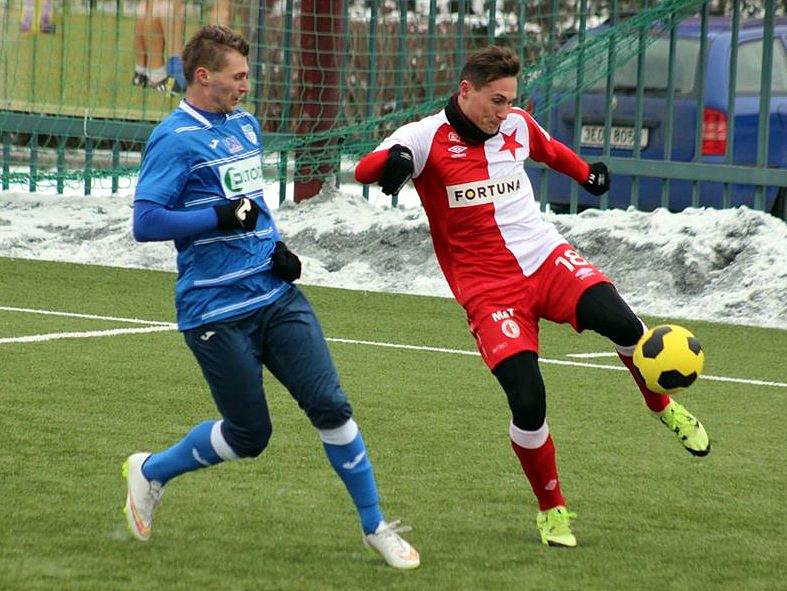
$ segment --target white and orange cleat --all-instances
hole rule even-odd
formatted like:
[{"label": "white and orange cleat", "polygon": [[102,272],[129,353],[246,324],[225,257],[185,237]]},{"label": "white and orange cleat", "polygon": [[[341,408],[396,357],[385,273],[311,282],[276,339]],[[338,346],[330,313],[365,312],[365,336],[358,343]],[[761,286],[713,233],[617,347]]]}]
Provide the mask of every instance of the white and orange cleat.
[{"label": "white and orange cleat", "polygon": [[395,568],[405,570],[417,568],[420,564],[419,552],[398,534],[410,530],[410,526],[399,526],[400,521],[397,520],[389,524],[381,520],[375,532],[364,536],[364,544],[380,553],[388,565]]},{"label": "white and orange cleat", "polygon": [[126,517],[129,529],[134,537],[141,541],[149,541],[151,534],[153,512],[160,503],[163,495],[163,488],[161,484],[155,481],[148,481],[144,476],[141,469],[144,462],[152,454],[143,452],[130,455],[124,463],[122,469],[122,473],[127,482],[127,497],[123,511]]}]

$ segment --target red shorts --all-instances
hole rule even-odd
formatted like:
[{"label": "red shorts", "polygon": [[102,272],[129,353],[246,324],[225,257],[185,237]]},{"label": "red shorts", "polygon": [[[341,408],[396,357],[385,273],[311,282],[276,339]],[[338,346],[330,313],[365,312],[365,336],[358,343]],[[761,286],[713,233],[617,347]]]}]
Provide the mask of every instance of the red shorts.
[{"label": "red shorts", "polygon": [[498,292],[486,292],[466,304],[466,310],[471,333],[486,364],[492,369],[505,359],[521,351],[538,351],[538,322],[542,318],[558,323],[570,323],[575,330],[581,332],[576,316],[576,308],[581,296],[589,287],[601,283],[612,283],[607,277],[577,253],[571,245],[563,244],[555,249],[532,276],[522,276],[521,285]]}]

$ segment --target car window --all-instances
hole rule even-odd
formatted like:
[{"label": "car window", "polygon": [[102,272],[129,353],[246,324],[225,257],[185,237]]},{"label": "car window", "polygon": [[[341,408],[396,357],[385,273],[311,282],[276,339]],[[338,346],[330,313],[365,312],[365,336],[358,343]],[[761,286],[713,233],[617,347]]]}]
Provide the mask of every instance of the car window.
[{"label": "car window", "polygon": [[[674,86],[676,95],[687,95],[693,93],[696,77],[700,45],[699,40],[693,39],[677,38],[676,43],[676,52],[674,60]],[[646,49],[644,68],[644,85],[651,91],[667,91],[669,58],[669,38],[659,38]],[[637,61],[636,56],[621,67],[617,69],[615,76],[615,90],[636,89],[637,81]]]},{"label": "car window", "polygon": [[[736,93],[743,94],[755,94],[760,92],[762,70],[761,66],[763,47],[763,39],[740,44],[736,72]],[[773,56],[771,92],[776,93],[787,93],[787,57],[783,42],[777,38],[773,42]]]},{"label": "car window", "polygon": [[[678,38],[676,42],[676,54],[674,60],[674,80],[675,94],[679,96],[693,94],[695,86],[699,56],[700,43],[698,39]],[[666,94],[669,59],[669,39],[660,37],[654,41],[646,48],[644,67],[643,85],[649,95]],[[615,93],[635,93],[637,84],[637,59],[636,55],[622,63],[618,63],[615,70],[614,83]],[[605,70],[597,67],[597,64],[588,64],[584,80],[593,80],[588,89],[595,91],[603,91],[606,87],[606,77],[599,74]],[[572,88],[576,84],[573,73],[559,79],[558,86],[564,88]]]}]

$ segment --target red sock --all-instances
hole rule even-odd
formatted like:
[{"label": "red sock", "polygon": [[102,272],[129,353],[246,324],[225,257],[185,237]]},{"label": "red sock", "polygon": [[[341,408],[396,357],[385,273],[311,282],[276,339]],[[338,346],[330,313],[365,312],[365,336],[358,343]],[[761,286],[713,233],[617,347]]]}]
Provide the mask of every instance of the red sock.
[{"label": "red sock", "polygon": [[645,402],[649,409],[655,412],[662,412],[671,401],[669,395],[656,393],[648,389],[633,362],[633,358],[619,353],[618,354],[624,365],[628,368],[641,392],[644,398]]},{"label": "red sock", "polygon": [[557,471],[555,448],[551,436],[549,435],[541,447],[533,449],[524,448],[511,440],[511,444],[538,500],[540,510],[543,511],[566,504],[561,492]]}]

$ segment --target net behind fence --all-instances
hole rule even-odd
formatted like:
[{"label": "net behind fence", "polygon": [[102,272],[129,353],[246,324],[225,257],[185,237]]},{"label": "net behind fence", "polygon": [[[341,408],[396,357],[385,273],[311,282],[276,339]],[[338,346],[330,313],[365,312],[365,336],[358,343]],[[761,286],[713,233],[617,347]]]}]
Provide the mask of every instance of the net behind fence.
[{"label": "net behind fence", "polygon": [[519,87],[522,106],[537,93],[536,115],[607,77],[608,70],[629,62],[654,39],[699,9],[703,0],[626,1],[544,0],[531,2],[462,0],[248,0],[201,2],[174,0],[143,0],[139,3],[56,0],[5,0],[0,25],[0,119],[3,154],[2,188],[55,186],[59,190],[73,182],[89,190],[93,185],[123,187],[138,171],[140,152],[150,129],[177,105],[182,95],[172,74],[160,90],[154,88],[157,77],[168,75],[171,58],[181,52],[184,42],[200,25],[211,22],[231,25],[250,39],[251,89],[245,107],[257,116],[266,135],[266,174],[294,180],[310,191],[327,179],[344,179],[351,163],[397,126],[440,110],[457,86],[459,71],[470,51],[491,44],[507,45],[516,51],[524,64]]}]

